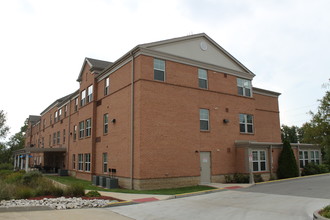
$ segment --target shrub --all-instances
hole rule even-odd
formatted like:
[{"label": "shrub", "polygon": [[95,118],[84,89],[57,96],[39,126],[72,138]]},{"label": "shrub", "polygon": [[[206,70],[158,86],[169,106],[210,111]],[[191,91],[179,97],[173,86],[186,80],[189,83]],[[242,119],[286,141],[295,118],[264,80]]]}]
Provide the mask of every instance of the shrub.
[{"label": "shrub", "polygon": [[12,164],[10,163],[0,163],[0,170],[13,170],[14,168]]},{"label": "shrub", "polygon": [[42,176],[42,174],[38,171],[31,171],[33,172],[29,172],[25,173],[22,177],[22,180],[21,181],[23,185],[27,186],[36,187],[39,183],[40,179]]},{"label": "shrub", "polygon": [[98,197],[102,195],[98,192],[99,191],[94,190],[90,191],[85,195],[88,197]]},{"label": "shrub", "polygon": [[327,206],[320,211],[320,215],[326,218],[330,218],[330,205]]},{"label": "shrub", "polygon": [[249,175],[247,174],[235,173],[233,177],[233,181],[236,183],[249,183]]},{"label": "shrub", "polygon": [[278,166],[277,175],[279,179],[295,177],[299,176],[299,172],[295,157],[290,145],[290,143],[286,140],[284,140],[283,143],[283,148],[278,161]]},{"label": "shrub", "polygon": [[7,176],[4,180],[6,183],[10,184],[14,184],[21,183],[22,178],[24,174],[21,172],[14,172],[8,175]]},{"label": "shrub", "polygon": [[263,178],[262,178],[261,174],[254,174],[254,180],[256,183],[259,182],[264,182]]},{"label": "shrub", "polygon": [[8,200],[13,198],[13,195],[15,191],[15,189],[14,185],[10,184],[7,184],[3,182],[0,182],[0,200]]},{"label": "shrub", "polygon": [[228,183],[232,183],[233,181],[233,179],[231,175],[225,175],[225,182]]},{"label": "shrub", "polygon": [[15,199],[26,199],[31,197],[35,195],[34,194],[33,189],[30,188],[25,186],[20,186],[16,188],[15,195]]},{"label": "shrub", "polygon": [[38,186],[37,187],[35,191],[35,195],[38,196],[46,196],[50,195],[58,197],[64,195],[64,191],[60,187],[56,187],[51,181],[45,178],[39,178]]},{"label": "shrub", "polygon": [[78,183],[75,183],[69,186],[65,189],[64,194],[65,196],[76,197],[84,196],[85,194],[85,190],[83,185]]},{"label": "shrub", "polygon": [[3,180],[7,178],[7,176],[11,174],[12,172],[13,174],[13,171],[7,170],[0,170],[0,179],[2,179]]},{"label": "shrub", "polygon": [[310,164],[307,164],[304,168],[302,172],[302,176],[311,175],[319,174],[324,173],[325,173],[329,172],[329,168],[328,166],[324,164],[319,165],[312,163],[308,163]]}]

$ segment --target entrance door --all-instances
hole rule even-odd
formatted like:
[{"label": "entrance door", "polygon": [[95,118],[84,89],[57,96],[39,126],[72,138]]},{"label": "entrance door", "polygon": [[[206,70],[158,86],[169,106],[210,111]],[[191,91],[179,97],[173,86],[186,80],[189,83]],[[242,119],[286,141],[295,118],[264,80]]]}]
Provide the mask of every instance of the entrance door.
[{"label": "entrance door", "polygon": [[207,184],[211,182],[211,163],[210,152],[200,152],[200,170],[201,174],[200,176],[201,184]]}]

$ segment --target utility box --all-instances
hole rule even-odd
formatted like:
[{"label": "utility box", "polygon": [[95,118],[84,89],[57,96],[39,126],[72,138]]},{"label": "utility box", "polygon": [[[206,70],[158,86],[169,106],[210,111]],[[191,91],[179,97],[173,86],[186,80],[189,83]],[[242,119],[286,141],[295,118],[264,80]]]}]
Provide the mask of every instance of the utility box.
[{"label": "utility box", "polygon": [[106,187],[107,189],[111,189],[118,188],[118,179],[116,178],[107,177],[106,180]]},{"label": "utility box", "polygon": [[63,169],[59,169],[58,171],[58,175],[61,176],[68,176],[68,170]]},{"label": "utility box", "polygon": [[99,176],[93,175],[92,177],[92,181],[93,185],[98,186],[99,184]]},{"label": "utility box", "polygon": [[106,177],[102,176],[99,176],[99,186],[104,187],[106,187]]}]

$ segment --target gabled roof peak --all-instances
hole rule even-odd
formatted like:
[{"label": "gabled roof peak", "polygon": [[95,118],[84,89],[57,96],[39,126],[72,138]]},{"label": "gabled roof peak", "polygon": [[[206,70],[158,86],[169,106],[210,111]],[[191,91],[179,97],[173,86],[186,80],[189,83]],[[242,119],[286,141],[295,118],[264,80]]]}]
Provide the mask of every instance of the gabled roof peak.
[{"label": "gabled roof peak", "polygon": [[95,59],[86,57],[84,60],[82,67],[77,80],[79,82],[81,81],[83,70],[87,62],[90,67],[90,70],[93,71],[97,71],[101,72],[102,71],[106,68],[112,65],[114,63],[102,60]]}]

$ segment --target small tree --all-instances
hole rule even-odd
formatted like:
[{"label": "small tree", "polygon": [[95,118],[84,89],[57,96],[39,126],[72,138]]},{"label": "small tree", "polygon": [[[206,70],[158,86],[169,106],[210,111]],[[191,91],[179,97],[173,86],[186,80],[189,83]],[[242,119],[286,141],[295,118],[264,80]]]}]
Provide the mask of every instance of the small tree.
[{"label": "small tree", "polygon": [[278,161],[278,167],[277,174],[279,179],[295,177],[299,176],[299,172],[295,157],[290,144],[288,140],[284,140],[283,143],[283,148]]}]

